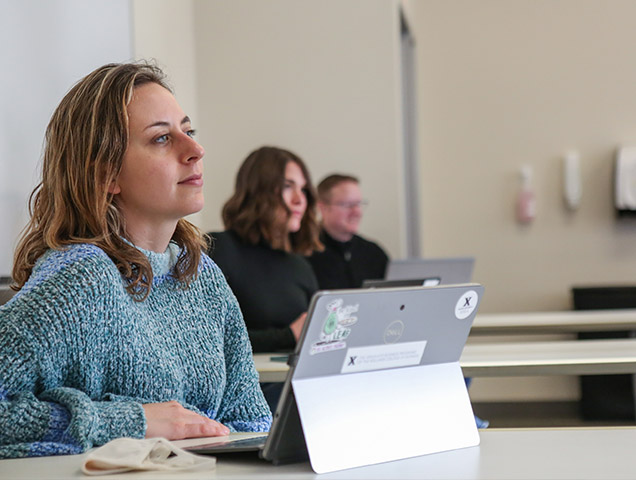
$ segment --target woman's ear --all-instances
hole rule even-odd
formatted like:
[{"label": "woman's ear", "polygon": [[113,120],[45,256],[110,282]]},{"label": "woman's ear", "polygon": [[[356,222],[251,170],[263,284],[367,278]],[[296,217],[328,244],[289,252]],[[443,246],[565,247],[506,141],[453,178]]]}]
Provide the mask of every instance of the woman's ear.
[{"label": "woman's ear", "polygon": [[108,188],[108,192],[114,195],[116,195],[120,193],[121,192],[121,188],[118,184],[116,180],[113,180],[109,186]]}]

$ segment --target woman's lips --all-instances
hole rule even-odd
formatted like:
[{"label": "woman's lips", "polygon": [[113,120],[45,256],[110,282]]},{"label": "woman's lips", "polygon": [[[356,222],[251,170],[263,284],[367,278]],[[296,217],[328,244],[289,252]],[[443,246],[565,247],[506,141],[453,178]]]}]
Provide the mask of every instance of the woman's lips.
[{"label": "woman's lips", "polygon": [[181,185],[200,186],[204,185],[203,184],[203,178],[201,174],[196,174],[198,175],[193,175],[178,183]]}]

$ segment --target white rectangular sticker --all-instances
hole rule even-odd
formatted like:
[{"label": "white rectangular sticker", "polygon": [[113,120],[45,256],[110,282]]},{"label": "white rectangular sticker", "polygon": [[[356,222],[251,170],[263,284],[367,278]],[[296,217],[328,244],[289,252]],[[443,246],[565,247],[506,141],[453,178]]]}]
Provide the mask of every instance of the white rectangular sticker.
[{"label": "white rectangular sticker", "polygon": [[341,371],[341,373],[350,373],[409,366],[419,365],[427,342],[425,341],[419,341],[417,342],[412,342],[382,345],[363,347],[353,347],[348,349]]}]

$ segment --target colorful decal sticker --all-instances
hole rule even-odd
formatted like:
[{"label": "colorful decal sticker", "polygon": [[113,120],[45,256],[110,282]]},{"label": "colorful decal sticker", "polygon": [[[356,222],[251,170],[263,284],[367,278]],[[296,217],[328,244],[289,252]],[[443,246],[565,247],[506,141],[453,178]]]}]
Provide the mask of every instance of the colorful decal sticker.
[{"label": "colorful decal sticker", "polygon": [[352,314],[357,312],[359,308],[359,304],[343,306],[343,299],[337,299],[325,305],[328,313],[324,321],[320,334],[320,339],[311,346],[310,355],[346,348],[346,339],[351,332],[351,326],[356,323],[358,318]]},{"label": "colorful decal sticker", "polygon": [[455,314],[458,319],[464,319],[468,317],[475,309],[477,305],[478,301],[478,296],[477,292],[473,290],[469,290],[462,294],[456,304],[455,309]]},{"label": "colorful decal sticker", "polygon": [[350,373],[418,365],[420,364],[427,342],[425,341],[417,341],[404,343],[350,348],[348,349],[342,366],[341,373]]}]

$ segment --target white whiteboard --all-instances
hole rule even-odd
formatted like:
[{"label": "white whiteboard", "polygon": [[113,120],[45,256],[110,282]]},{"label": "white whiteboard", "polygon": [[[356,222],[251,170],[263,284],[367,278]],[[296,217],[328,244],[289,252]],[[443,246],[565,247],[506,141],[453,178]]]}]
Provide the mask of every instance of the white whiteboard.
[{"label": "white whiteboard", "polygon": [[27,200],[30,193],[37,183],[45,128],[53,111],[63,96],[74,83],[95,68],[105,63],[126,61],[132,58],[132,17],[130,0],[0,0],[0,245],[0,276],[9,276],[12,268],[12,258],[17,238],[28,218]]}]

